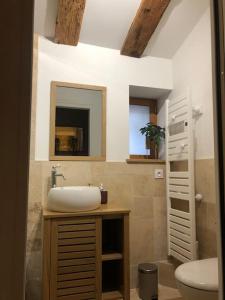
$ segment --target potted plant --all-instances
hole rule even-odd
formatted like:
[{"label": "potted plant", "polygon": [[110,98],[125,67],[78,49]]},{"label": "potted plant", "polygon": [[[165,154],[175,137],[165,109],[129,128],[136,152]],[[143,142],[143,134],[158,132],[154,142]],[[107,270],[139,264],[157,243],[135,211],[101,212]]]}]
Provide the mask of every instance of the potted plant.
[{"label": "potted plant", "polygon": [[140,131],[142,135],[145,135],[146,139],[146,149],[154,149],[154,157],[157,158],[158,158],[158,148],[161,142],[161,141],[165,139],[165,128],[161,127],[162,126],[155,125],[150,122],[148,123],[147,123],[145,127],[141,128]]}]

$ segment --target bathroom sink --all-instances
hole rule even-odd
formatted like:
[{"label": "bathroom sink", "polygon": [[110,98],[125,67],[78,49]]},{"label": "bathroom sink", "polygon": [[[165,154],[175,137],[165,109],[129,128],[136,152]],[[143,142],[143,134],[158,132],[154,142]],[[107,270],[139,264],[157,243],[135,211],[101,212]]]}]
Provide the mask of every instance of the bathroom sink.
[{"label": "bathroom sink", "polygon": [[61,212],[70,212],[85,211],[97,209],[101,203],[101,196],[100,191],[98,187],[90,186],[70,186],[66,187],[59,187],[51,188],[48,194],[48,204],[47,206],[49,210]]}]

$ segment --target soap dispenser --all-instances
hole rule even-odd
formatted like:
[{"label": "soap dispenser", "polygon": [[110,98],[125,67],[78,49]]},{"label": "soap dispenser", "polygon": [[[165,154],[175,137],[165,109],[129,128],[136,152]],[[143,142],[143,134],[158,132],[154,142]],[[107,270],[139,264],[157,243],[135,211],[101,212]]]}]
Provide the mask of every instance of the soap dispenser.
[{"label": "soap dispenser", "polygon": [[102,183],[101,183],[99,187],[101,194],[101,204],[107,204],[108,200],[108,191],[105,190]]}]

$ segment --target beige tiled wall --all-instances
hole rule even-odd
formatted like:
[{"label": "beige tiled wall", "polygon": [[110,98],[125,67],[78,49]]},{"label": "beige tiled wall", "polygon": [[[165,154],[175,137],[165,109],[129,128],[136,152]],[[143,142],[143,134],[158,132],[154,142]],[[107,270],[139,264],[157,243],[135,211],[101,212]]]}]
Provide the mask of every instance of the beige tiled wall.
[{"label": "beige tiled wall", "polygon": [[212,159],[205,159],[203,160],[197,160],[195,164],[195,173],[196,189],[196,193],[200,193],[203,195],[203,199],[201,203],[196,203],[196,211],[197,233],[197,239],[199,243],[199,258],[217,257],[217,216],[215,176],[215,161]]}]

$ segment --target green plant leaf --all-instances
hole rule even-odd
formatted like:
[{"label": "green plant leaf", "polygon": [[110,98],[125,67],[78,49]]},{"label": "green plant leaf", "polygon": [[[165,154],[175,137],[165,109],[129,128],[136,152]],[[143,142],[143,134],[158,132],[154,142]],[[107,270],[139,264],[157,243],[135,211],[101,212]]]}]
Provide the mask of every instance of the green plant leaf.
[{"label": "green plant leaf", "polygon": [[155,125],[150,122],[148,123],[147,123],[145,127],[139,129],[141,134],[146,136],[147,137],[157,145],[159,145],[164,138],[165,140],[165,128],[161,127],[162,126]]}]

